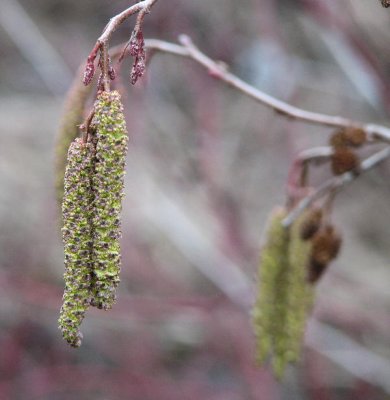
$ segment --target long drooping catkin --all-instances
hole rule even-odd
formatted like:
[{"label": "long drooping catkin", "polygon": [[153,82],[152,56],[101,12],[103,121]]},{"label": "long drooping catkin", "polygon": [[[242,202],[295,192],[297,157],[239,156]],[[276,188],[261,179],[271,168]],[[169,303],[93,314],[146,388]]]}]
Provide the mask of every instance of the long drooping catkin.
[{"label": "long drooping catkin", "polygon": [[86,86],[81,82],[79,74],[78,73],[72,85],[67,94],[63,109],[58,133],[56,141],[55,156],[55,183],[57,200],[60,208],[62,203],[64,188],[64,176],[67,159],[68,149],[73,140],[80,135],[79,126],[81,123],[84,116],[85,106],[93,86],[92,85]]},{"label": "long drooping catkin", "polygon": [[83,143],[80,139],[76,139],[70,146],[68,153],[68,162],[65,173],[64,186],[64,196],[62,208],[63,224],[63,235],[65,258],[65,288],[62,307],[60,312],[59,325],[65,340],[74,347],[80,347],[82,337],[79,327],[90,303],[92,233],[91,226],[93,193],[91,187],[91,177],[93,170],[93,161],[94,151],[91,143]]},{"label": "long drooping catkin", "polygon": [[120,96],[117,91],[99,93],[94,106],[94,117],[90,126],[95,132],[96,153],[92,186],[94,194],[92,223],[93,229],[93,243],[92,260],[94,269],[92,283],[92,305],[99,308],[110,309],[115,301],[115,289],[119,283],[120,261],[120,246],[119,239],[121,235],[120,222],[121,202],[123,197],[125,160],[128,140],[127,133]]},{"label": "long drooping catkin", "polygon": [[288,310],[286,323],[289,333],[288,358],[289,362],[297,361],[299,358],[307,320],[314,298],[314,288],[308,281],[308,268],[312,247],[312,242],[302,238],[302,229],[308,218],[308,213],[311,218],[313,213],[310,209],[294,222],[290,229],[289,260],[289,273],[288,278],[289,282],[288,299]]},{"label": "long drooping catkin", "polygon": [[263,363],[267,357],[273,353],[275,342],[283,332],[284,314],[283,310],[284,306],[285,288],[287,282],[286,278],[286,274],[288,270],[288,250],[289,238],[288,231],[282,225],[282,221],[286,214],[285,209],[278,209],[272,213],[267,230],[266,238],[266,242],[262,250],[259,271],[259,278],[258,297],[253,312],[253,322],[256,339],[256,354],[258,362]]},{"label": "long drooping catkin", "polygon": [[297,220],[290,229],[283,227],[282,222],[287,213],[285,209],[278,209],[272,213],[267,231],[266,242],[262,250],[259,271],[259,283],[258,296],[253,312],[253,322],[256,339],[257,360],[262,364],[269,355],[271,357],[273,370],[278,377],[282,376],[287,364],[298,359],[306,321],[312,298],[312,289],[307,279],[307,268],[311,252],[311,242],[305,241],[301,238],[302,219]]}]

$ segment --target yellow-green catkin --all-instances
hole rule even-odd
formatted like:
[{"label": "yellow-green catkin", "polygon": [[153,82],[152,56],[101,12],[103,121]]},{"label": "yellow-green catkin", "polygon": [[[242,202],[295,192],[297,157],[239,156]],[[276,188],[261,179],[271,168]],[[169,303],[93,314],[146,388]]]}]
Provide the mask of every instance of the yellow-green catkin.
[{"label": "yellow-green catkin", "polygon": [[94,106],[94,116],[90,127],[94,130],[94,137],[96,148],[96,153],[92,186],[94,194],[93,209],[94,214],[92,219],[93,231],[93,244],[92,259],[94,268],[92,282],[92,305],[102,309],[110,309],[116,300],[115,290],[119,282],[120,262],[120,245],[119,240],[121,236],[120,219],[121,206],[123,195],[126,156],[128,139],[125,121],[120,96],[116,90],[111,92],[100,92]]},{"label": "yellow-green catkin", "polygon": [[312,245],[311,240],[302,240],[302,225],[306,220],[311,211],[310,210],[305,213],[293,223],[290,229],[290,240],[288,254],[289,258],[288,291],[288,310],[286,324],[288,328],[289,336],[289,341],[287,358],[290,363],[299,360],[308,315],[311,309],[314,297],[314,289],[308,280],[308,266],[310,258]]},{"label": "yellow-green catkin", "polygon": [[289,234],[287,229],[282,226],[282,221],[286,214],[285,209],[278,209],[273,211],[269,221],[266,236],[266,241],[262,250],[259,271],[258,296],[253,311],[253,322],[256,339],[256,358],[259,363],[263,363],[267,358],[273,354],[276,341],[282,340],[284,325],[285,291],[287,283],[288,257]]},{"label": "yellow-green catkin", "polygon": [[64,191],[64,177],[68,151],[70,144],[80,135],[79,126],[82,122],[84,116],[85,108],[89,95],[92,89],[93,85],[85,86],[81,81],[79,74],[78,74],[67,94],[63,109],[58,133],[56,142],[55,155],[55,183],[56,195],[59,207],[61,207]]},{"label": "yellow-green catkin", "polygon": [[62,232],[63,236],[65,259],[65,271],[64,275],[65,287],[59,321],[59,326],[65,340],[73,347],[80,347],[82,336],[79,327],[90,304],[91,264],[92,238],[91,223],[93,194],[91,188],[91,178],[93,167],[94,150],[91,143],[83,143],[81,139],[76,139],[70,146],[68,153],[68,162],[65,173],[64,184],[64,195],[62,207],[63,225]]},{"label": "yellow-green catkin", "polygon": [[311,251],[311,242],[302,239],[301,234],[303,217],[294,222],[290,228],[283,227],[282,222],[287,213],[285,209],[278,209],[272,213],[266,235],[266,242],[262,250],[259,271],[259,280],[258,295],[253,312],[253,321],[256,339],[256,354],[258,363],[263,363],[270,356],[273,370],[278,379],[282,377],[287,364],[298,360],[307,317],[312,302],[313,292],[307,278],[307,269]]}]

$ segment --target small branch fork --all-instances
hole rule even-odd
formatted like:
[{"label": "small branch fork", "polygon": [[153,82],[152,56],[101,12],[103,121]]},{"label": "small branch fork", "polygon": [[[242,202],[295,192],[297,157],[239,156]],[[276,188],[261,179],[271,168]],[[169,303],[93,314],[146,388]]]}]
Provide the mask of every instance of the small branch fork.
[{"label": "small branch fork", "polygon": [[134,14],[139,13],[136,24],[135,29],[139,29],[143,20],[145,15],[149,13],[151,8],[158,0],[145,0],[139,2],[123,11],[119,14],[110,19],[102,34],[97,41],[97,45],[99,46],[103,43],[108,43],[108,42],[112,35],[118,27],[121,24],[128,18]]},{"label": "small branch fork", "polygon": [[[115,73],[110,63],[110,60],[108,52],[109,40],[120,24],[121,24],[128,18],[134,14],[138,13],[138,15],[132,37],[139,38],[143,46],[142,29],[142,25],[145,15],[149,13],[151,8],[158,0],[144,0],[128,8],[110,19],[88,57],[83,81],[86,86],[91,82],[95,72],[94,62],[100,50],[100,56],[99,65],[101,69],[101,75],[98,86],[101,86],[102,90],[109,91],[110,89],[110,79],[114,79]],[[143,49],[138,50],[142,51]]]},{"label": "small branch fork", "polygon": [[[136,57],[132,72],[132,83],[134,84],[143,73],[145,68],[145,63],[144,44],[142,32],[142,25],[145,15],[149,13],[151,8],[158,0],[144,0],[128,8],[119,14],[111,18],[101,34],[88,57],[84,73],[83,82],[86,86],[92,82],[95,72],[95,60],[100,51],[100,57],[98,65],[101,71],[98,83],[98,90],[110,91],[110,80],[115,79],[115,71],[111,64],[111,60],[108,52],[109,46],[109,40],[117,28],[121,24],[128,18],[134,14],[138,13],[138,15],[131,38],[122,51],[122,56],[134,37],[135,44],[132,48],[132,55]],[[80,127],[83,134],[83,141],[87,141],[89,126],[92,120],[93,114],[93,109]],[[119,57],[119,62],[124,57]]]},{"label": "small branch fork", "polygon": [[283,221],[283,225],[286,227],[290,226],[303,211],[309,207],[312,203],[326,194],[334,192],[355,180],[360,174],[371,169],[390,157],[390,146],[388,146],[362,161],[360,167],[359,174],[352,172],[347,172],[339,176],[328,179],[310,194],[303,198],[291,212],[286,217]]}]

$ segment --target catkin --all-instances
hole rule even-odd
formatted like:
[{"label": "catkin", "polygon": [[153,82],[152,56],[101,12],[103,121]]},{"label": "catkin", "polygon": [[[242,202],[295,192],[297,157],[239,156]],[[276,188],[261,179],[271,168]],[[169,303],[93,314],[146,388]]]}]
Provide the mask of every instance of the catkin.
[{"label": "catkin", "polygon": [[85,107],[89,96],[92,89],[92,85],[87,87],[80,82],[80,77],[78,73],[73,83],[67,94],[63,109],[60,125],[56,141],[55,156],[55,183],[57,200],[60,208],[63,199],[64,189],[64,176],[67,158],[68,149],[70,145],[80,133],[79,126],[81,123],[84,115]]},{"label": "catkin", "polygon": [[283,374],[287,364],[298,360],[307,317],[312,301],[312,290],[307,278],[307,268],[311,252],[311,242],[303,240],[301,236],[303,218],[298,219],[290,228],[283,227],[282,222],[287,213],[285,209],[279,209],[272,213],[267,231],[266,242],[262,250],[259,271],[259,282],[258,295],[253,312],[253,322],[256,339],[256,354],[258,363],[262,363],[271,356],[272,367],[276,376],[280,378]]},{"label": "catkin", "polygon": [[91,188],[91,176],[93,168],[93,148],[91,143],[83,143],[81,139],[76,139],[70,146],[68,153],[68,162],[65,173],[64,184],[64,197],[62,206],[63,226],[62,232],[64,244],[65,262],[65,288],[59,320],[59,326],[66,341],[73,347],[80,347],[82,336],[79,327],[90,304],[91,262],[92,238],[91,223],[93,194]]},{"label": "catkin", "polygon": [[92,224],[93,228],[93,243],[92,258],[93,264],[92,293],[92,305],[104,309],[110,309],[116,300],[115,289],[119,283],[120,261],[120,245],[119,240],[121,235],[120,222],[121,202],[123,197],[125,160],[126,158],[128,138],[120,96],[117,91],[99,93],[94,106],[94,116],[90,127],[95,131],[94,138],[96,145],[96,153],[92,183],[92,187],[94,195]]},{"label": "catkin", "polygon": [[256,339],[256,358],[259,363],[263,363],[269,355],[273,352],[275,341],[284,340],[279,336],[283,335],[284,326],[284,292],[287,281],[286,278],[286,273],[288,269],[288,249],[289,237],[288,230],[282,226],[282,221],[286,214],[285,209],[278,209],[273,212],[268,225],[266,237],[266,242],[262,250],[259,268],[259,279],[258,296],[253,311],[253,322]]},{"label": "catkin", "polygon": [[301,350],[301,347],[306,325],[307,318],[313,302],[314,294],[314,290],[312,286],[308,281],[308,266],[312,248],[312,242],[302,238],[302,226],[307,222],[308,218],[313,217],[313,211],[309,210],[294,222],[290,229],[289,258],[289,272],[288,309],[286,325],[287,325],[289,334],[289,341],[287,358],[289,362],[298,361]]}]

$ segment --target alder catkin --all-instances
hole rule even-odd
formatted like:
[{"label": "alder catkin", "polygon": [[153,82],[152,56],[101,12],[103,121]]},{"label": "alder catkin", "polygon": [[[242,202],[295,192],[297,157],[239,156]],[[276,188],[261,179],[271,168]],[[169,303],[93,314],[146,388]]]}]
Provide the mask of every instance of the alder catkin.
[{"label": "alder catkin", "polygon": [[312,250],[312,241],[302,239],[302,228],[310,219],[314,220],[321,214],[319,209],[309,209],[299,218],[293,223],[290,229],[290,239],[288,252],[289,262],[289,271],[288,308],[286,325],[288,329],[289,337],[289,341],[287,353],[285,356],[289,362],[297,361],[300,354],[307,320],[314,298],[314,290],[308,281],[308,266]]},{"label": "alder catkin", "polygon": [[276,376],[281,378],[288,363],[294,362],[299,358],[307,317],[311,307],[313,296],[313,290],[308,281],[308,264],[311,254],[311,241],[302,239],[302,223],[307,220],[308,215],[304,215],[294,222],[290,228],[285,228],[282,223],[287,213],[285,209],[278,209],[272,213],[267,231],[266,242],[262,250],[259,271],[258,295],[253,311],[253,322],[256,339],[256,355],[258,363],[263,363],[270,355],[273,370]]},{"label": "alder catkin", "polygon": [[273,352],[275,340],[279,340],[279,334],[283,335],[284,323],[284,314],[283,309],[285,304],[284,300],[287,281],[286,273],[288,269],[288,249],[289,237],[288,230],[282,226],[282,220],[287,214],[285,209],[280,208],[272,212],[268,225],[265,244],[262,249],[259,267],[259,278],[257,299],[253,311],[253,323],[256,339],[256,358],[259,363],[263,363]]},{"label": "alder catkin", "polygon": [[63,109],[58,133],[56,141],[55,156],[55,183],[57,200],[60,208],[62,203],[64,190],[64,176],[67,159],[68,150],[70,145],[80,133],[79,126],[82,122],[84,116],[85,106],[93,86],[84,86],[80,80],[80,74],[78,74],[67,94]]},{"label": "alder catkin", "polygon": [[128,138],[120,96],[116,90],[111,92],[100,92],[94,106],[94,116],[90,127],[95,131],[96,153],[92,186],[94,195],[93,208],[93,247],[92,256],[93,266],[92,291],[92,305],[102,309],[110,309],[116,300],[115,289],[119,283],[120,261],[120,245],[119,240],[121,236],[120,221],[121,204],[123,196],[125,168]]},{"label": "alder catkin", "polygon": [[68,153],[68,162],[65,173],[64,184],[64,195],[62,207],[63,225],[62,232],[63,236],[65,259],[65,271],[64,275],[65,287],[59,321],[59,326],[65,340],[73,347],[80,347],[82,336],[79,327],[90,304],[91,262],[92,239],[91,222],[93,194],[91,188],[91,177],[93,170],[93,161],[94,151],[91,143],[83,143],[81,139],[76,139],[70,146]]}]

